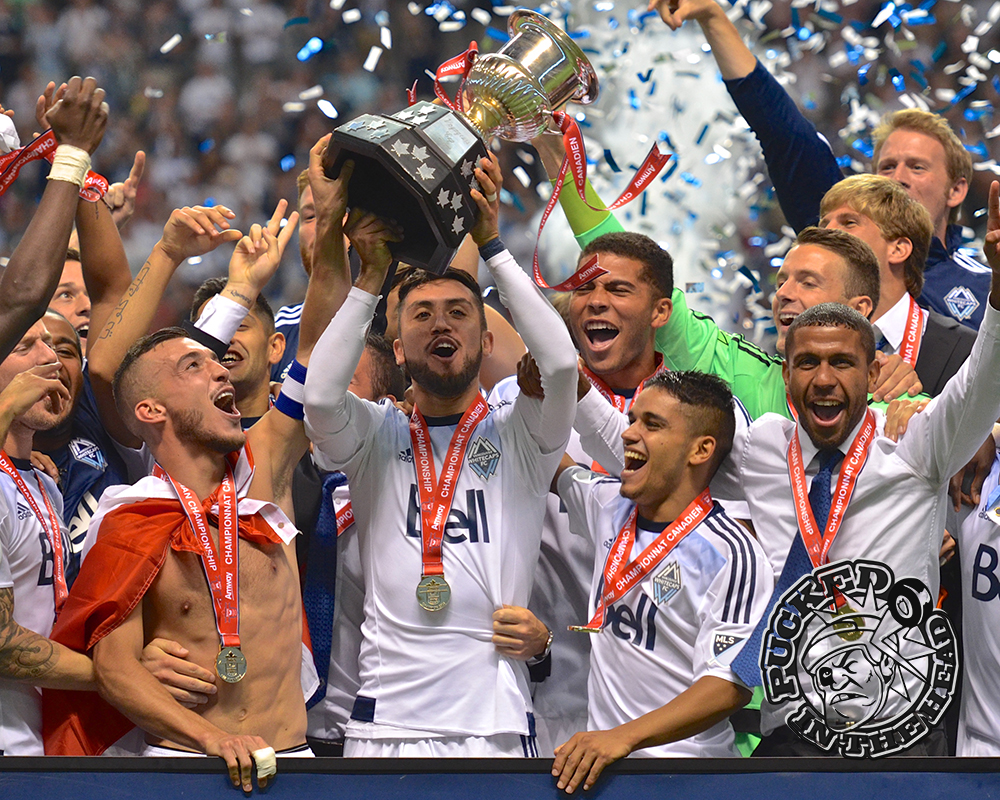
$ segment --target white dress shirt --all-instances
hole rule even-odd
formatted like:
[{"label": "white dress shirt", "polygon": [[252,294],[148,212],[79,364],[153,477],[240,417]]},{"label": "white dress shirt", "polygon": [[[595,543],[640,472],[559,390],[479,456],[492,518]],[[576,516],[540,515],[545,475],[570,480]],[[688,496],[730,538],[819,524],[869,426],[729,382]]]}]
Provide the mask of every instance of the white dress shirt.
[{"label": "white dress shirt", "polygon": [[[970,358],[923,413],[914,416],[899,444],[883,436],[884,414],[875,410],[878,429],[837,537],[829,552],[829,561],[867,559],[889,565],[897,579],[914,576],[929,588],[932,602],[937,600],[939,581],[938,561],[948,506],[947,488],[950,477],[965,465],[980,446],[1000,413],[1000,312],[988,306]],[[760,417],[734,445],[734,450],[712,482],[713,496],[747,499],[757,535],[778,579],[798,528],[789,482],[787,451],[793,433],[797,427],[807,472],[815,476],[817,449],[801,425],[773,413]],[[781,723],[776,713],[768,714],[766,707],[761,729],[767,734]],[[850,433],[841,449],[849,448],[856,430]]]},{"label": "white dress shirt", "polygon": [[[898,353],[902,345],[909,314],[910,293],[905,293],[887,312],[872,323],[875,330],[876,343],[882,338],[886,340],[881,349],[885,355],[892,355]],[[929,312],[921,307],[921,331],[920,336],[921,340],[926,329]]]}]

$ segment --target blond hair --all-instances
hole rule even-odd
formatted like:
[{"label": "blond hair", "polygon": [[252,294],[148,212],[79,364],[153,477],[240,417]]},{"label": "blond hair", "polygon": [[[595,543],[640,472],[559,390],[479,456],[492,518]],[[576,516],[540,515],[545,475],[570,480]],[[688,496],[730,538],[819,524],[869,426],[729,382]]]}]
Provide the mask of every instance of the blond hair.
[{"label": "blond hair", "polygon": [[[903,109],[884,116],[872,134],[874,147],[873,160],[874,167],[877,172],[881,150],[890,134],[900,129],[913,131],[927,135],[939,141],[945,150],[947,172],[953,186],[963,179],[970,184],[973,172],[971,156],[946,120],[939,115],[919,109]],[[960,206],[955,206],[950,210],[949,224],[957,223],[960,213]]]},{"label": "blond hair", "polygon": [[929,212],[918,202],[909,197],[903,187],[897,182],[886,177],[875,175],[856,175],[847,178],[834,185],[822,198],[820,212],[822,217],[843,206],[847,206],[873,221],[886,241],[904,238],[911,242],[912,252],[903,265],[905,288],[914,297],[919,297],[924,283],[924,268],[933,234],[933,225]]}]

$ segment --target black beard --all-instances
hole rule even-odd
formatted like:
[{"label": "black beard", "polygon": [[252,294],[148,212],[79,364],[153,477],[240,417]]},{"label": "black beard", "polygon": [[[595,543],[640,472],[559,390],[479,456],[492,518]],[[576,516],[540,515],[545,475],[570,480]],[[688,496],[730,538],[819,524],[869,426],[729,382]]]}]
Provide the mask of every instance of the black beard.
[{"label": "black beard", "polygon": [[431,370],[426,361],[414,361],[406,360],[406,367],[414,384],[418,384],[429,393],[441,398],[448,399],[459,397],[474,383],[478,384],[481,364],[483,356],[481,348],[475,355],[468,358],[460,371],[455,374],[441,375]]},{"label": "black beard", "polygon": [[202,412],[193,410],[177,411],[172,414],[178,438],[185,441],[190,441],[201,445],[214,452],[224,455],[234,452],[243,447],[246,442],[245,435],[241,432],[230,437],[220,436],[206,431],[203,426],[204,416]]}]

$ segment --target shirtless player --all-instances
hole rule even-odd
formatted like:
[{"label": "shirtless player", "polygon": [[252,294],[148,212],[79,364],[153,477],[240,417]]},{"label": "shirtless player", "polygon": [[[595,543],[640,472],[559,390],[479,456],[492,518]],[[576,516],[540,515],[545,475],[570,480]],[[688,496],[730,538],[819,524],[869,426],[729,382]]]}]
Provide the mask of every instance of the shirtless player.
[{"label": "shirtless player", "polygon": [[[296,529],[273,503],[278,478],[290,473],[298,456],[296,430],[302,423],[282,412],[289,407],[281,401],[244,435],[227,371],[210,350],[186,337],[182,329],[168,329],[141,339],[127,354],[115,377],[116,402],[129,428],[147,444],[161,469],[136,485],[106,492],[95,518],[102,545],[93,549],[59,628],[86,627],[89,637],[82,645],[93,652],[100,695],[146,732],[151,751],[161,755],[164,747],[224,757],[234,784],[250,791],[252,752],[271,746],[281,752],[305,743],[306,716],[300,685],[302,619],[293,539]],[[219,671],[218,692],[195,711],[182,706],[139,662],[143,643],[157,637],[179,641],[189,650],[189,661]],[[284,229],[255,227],[238,244],[233,258],[246,260],[246,285],[228,283],[224,296],[248,308],[276,267],[297,221],[294,214]],[[120,564],[127,558],[114,540],[134,550],[144,550],[145,566],[130,566],[134,588],[107,585],[108,564]],[[239,540],[234,567],[218,532],[235,528],[226,498],[238,495]],[[207,522],[214,558],[202,558],[202,540],[196,532]],[[213,566],[219,571],[214,612],[205,577]],[[110,620],[96,617],[110,592],[118,605]],[[235,603],[224,589],[232,578],[237,590]],[[177,497],[196,496],[195,506],[178,504]],[[220,650],[217,617],[225,644]]]}]

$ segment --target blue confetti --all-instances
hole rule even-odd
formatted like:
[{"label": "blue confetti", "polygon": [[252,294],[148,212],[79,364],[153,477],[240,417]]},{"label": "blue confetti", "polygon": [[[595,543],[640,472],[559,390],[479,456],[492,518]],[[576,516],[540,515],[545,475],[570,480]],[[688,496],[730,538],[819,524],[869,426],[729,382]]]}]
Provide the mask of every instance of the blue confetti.
[{"label": "blue confetti", "polygon": [[672,162],[662,177],[660,182],[666,182],[674,173],[678,166],[679,161],[673,158]]},{"label": "blue confetti", "polygon": [[952,102],[952,105],[956,105],[970,95],[977,88],[977,84],[974,83],[965,87],[959,92],[956,95]]},{"label": "blue confetti", "polygon": [[704,282],[694,282],[690,283],[686,283],[685,288],[685,293],[702,293],[705,291],[705,287]]},{"label": "blue confetti", "polygon": [[591,36],[590,31],[583,29],[580,29],[568,32],[571,39],[578,40],[588,38]]},{"label": "blue confetti", "polygon": [[906,90],[905,77],[895,69],[890,69],[891,82],[898,93],[902,93]]},{"label": "blue confetti", "polygon": [[306,16],[301,16],[299,17],[291,18],[284,23],[283,29],[287,29],[293,26],[304,24],[309,24],[310,18]]},{"label": "blue confetti", "polygon": [[874,62],[867,63],[857,70],[859,87],[867,84],[868,80],[868,73]]},{"label": "blue confetti", "polygon": [[280,161],[280,166],[283,172],[288,172],[295,166],[296,160],[295,156],[293,154],[289,154],[282,157]]},{"label": "blue confetti", "polygon": [[1000,95],[1000,76],[995,75],[992,79],[992,85],[995,91]]},{"label": "blue confetti", "polygon": [[723,269],[716,267],[711,270],[711,275],[714,279],[718,280],[722,278],[724,274]]},{"label": "blue confetti", "polygon": [[510,38],[506,31],[501,30],[494,27],[487,27],[486,32],[487,36],[496,41],[502,43],[507,42]]},{"label": "blue confetti", "polygon": [[702,182],[699,178],[692,174],[688,172],[682,172],[680,176],[685,182],[693,186],[698,187],[702,187]]},{"label": "blue confetti", "polygon": [[318,37],[311,37],[296,55],[298,60],[304,62],[323,49],[324,44],[323,40]]},{"label": "blue confetti", "polygon": [[797,38],[801,41],[806,41],[811,37],[812,31],[806,27],[802,27],[797,30],[796,34]]},{"label": "blue confetti", "polygon": [[965,149],[983,159],[989,159],[989,152],[984,142],[981,141],[974,145],[968,144],[964,144]]},{"label": "blue confetti", "polygon": [[671,139],[669,135],[666,131],[660,131],[657,137],[658,141],[666,144],[672,151],[677,149]]},{"label": "blue confetti", "polygon": [[850,145],[867,158],[871,158],[873,154],[873,147],[870,141],[864,139],[858,138]]},{"label": "blue confetti", "polygon": [[738,272],[748,278],[751,281],[754,292],[761,293],[761,286],[751,270],[745,264],[739,268]]},{"label": "blue confetti", "polygon": [[936,46],[931,57],[932,62],[936,63],[938,61],[944,56],[947,50],[947,46],[946,42],[942,41]]},{"label": "blue confetti", "polygon": [[816,13],[820,16],[839,25],[843,23],[843,17],[839,14],[823,9],[819,9]]},{"label": "blue confetti", "polygon": [[993,108],[991,104],[986,105],[978,108],[969,108],[965,110],[963,116],[968,121],[976,121],[988,116],[992,116]]},{"label": "blue confetti", "polygon": [[923,62],[918,59],[911,59],[909,63],[918,71],[922,74],[927,72],[927,68]]},{"label": "blue confetti", "polygon": [[641,106],[640,102],[634,90],[630,88],[629,93],[629,103],[633,110],[639,110]]},{"label": "blue confetti", "polygon": [[752,247],[762,247],[766,245],[768,241],[764,238],[759,236],[753,236],[748,239],[748,245]]},{"label": "blue confetti", "polygon": [[210,138],[199,143],[198,148],[200,152],[205,153],[210,152],[214,148],[215,144],[214,139]]},{"label": "blue confetti", "polygon": [[801,28],[800,16],[797,8],[793,7],[791,11],[791,27],[797,30]]},{"label": "blue confetti", "polygon": [[501,189],[500,196],[500,201],[507,205],[511,205],[521,212],[525,212],[525,208],[519,197],[505,189]]},{"label": "blue confetti", "polygon": [[843,156],[837,157],[837,163],[840,168],[843,169],[850,167],[852,159],[848,154]]},{"label": "blue confetti", "polygon": [[657,83],[656,81],[652,81],[650,85],[650,88],[648,92],[648,96],[652,96],[655,94],[657,87]]},{"label": "blue confetti", "polygon": [[776,269],[780,268],[783,262],[783,257],[773,257],[770,261],[771,267]]},{"label": "blue confetti", "polygon": [[609,17],[608,22],[608,26],[611,30],[615,30],[619,27],[619,23],[617,19],[613,17]]},{"label": "blue confetti", "polygon": [[652,67],[644,73],[638,73],[637,76],[641,82],[645,83],[649,81],[651,77],[653,71]]},{"label": "blue confetti", "polygon": [[612,172],[617,173],[621,172],[621,170],[616,163],[609,149],[604,149],[604,158],[610,168]]},{"label": "blue confetti", "polygon": [[208,197],[203,201],[202,205],[209,208],[213,207],[218,203],[214,197]]},{"label": "blue confetti", "polygon": [[927,89],[929,85],[926,79],[923,74],[916,70],[911,70],[910,77],[923,89]]},{"label": "blue confetti", "polygon": [[647,210],[647,199],[648,197],[646,193],[644,192],[641,197],[641,201],[640,214],[642,216],[646,216]]},{"label": "blue confetti", "polygon": [[817,104],[815,100],[811,94],[803,98],[803,103],[804,107],[808,110],[814,110],[817,108]]},{"label": "blue confetti", "polygon": [[696,139],[696,145],[701,145],[709,129],[709,124],[704,124]]}]

